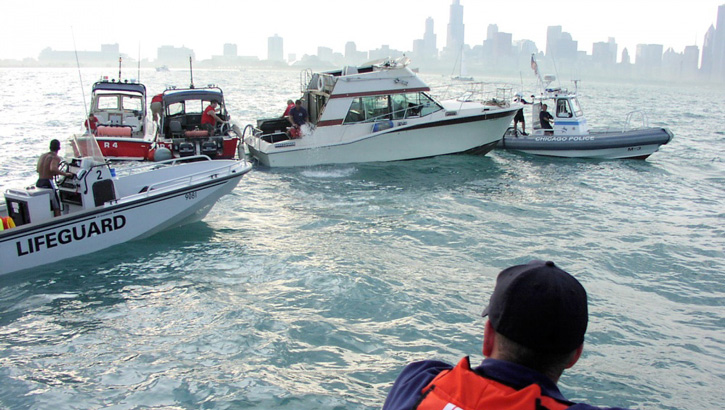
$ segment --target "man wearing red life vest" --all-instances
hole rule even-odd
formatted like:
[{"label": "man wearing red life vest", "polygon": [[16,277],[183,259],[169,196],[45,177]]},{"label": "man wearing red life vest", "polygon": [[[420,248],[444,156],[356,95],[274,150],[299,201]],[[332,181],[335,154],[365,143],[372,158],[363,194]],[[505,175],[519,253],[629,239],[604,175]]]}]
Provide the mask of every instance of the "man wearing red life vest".
[{"label": "man wearing red life vest", "polygon": [[428,360],[409,364],[397,378],[383,406],[383,410],[433,409],[438,410],[558,410],[562,409],[581,410],[602,409],[587,404],[570,402],[559,391],[556,384],[564,370],[573,366],[581,356],[588,319],[587,296],[583,286],[571,275],[549,262],[536,260],[524,265],[517,265],[503,270],[499,275],[488,305],[482,314],[489,317],[484,330],[483,353],[486,357],[479,367],[471,368],[467,356],[454,366],[444,362]]},{"label": "man wearing red life vest", "polygon": [[214,131],[217,123],[223,123],[224,121],[217,115],[215,111],[218,105],[218,101],[210,101],[209,105],[205,108],[202,114],[201,119],[201,128],[205,129],[209,131],[209,135],[214,135]]}]

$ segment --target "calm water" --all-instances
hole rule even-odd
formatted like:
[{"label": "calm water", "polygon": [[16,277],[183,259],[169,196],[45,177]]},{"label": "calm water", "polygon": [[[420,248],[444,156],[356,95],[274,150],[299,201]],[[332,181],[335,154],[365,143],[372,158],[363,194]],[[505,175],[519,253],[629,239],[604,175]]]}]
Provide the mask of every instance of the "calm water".
[{"label": "calm water", "polygon": [[[581,84],[581,102],[591,125],[621,124],[628,110],[646,108],[651,123],[671,127],[677,138],[646,161],[604,161],[545,159],[498,151],[485,156],[454,156],[395,163],[274,170],[259,168],[246,176],[236,190],[217,204],[205,221],[34,272],[0,277],[0,407],[16,409],[72,408],[103,409],[370,409],[379,408],[399,370],[409,361],[434,358],[455,362],[466,353],[480,361],[483,319],[479,316],[500,269],[535,258],[554,260],[581,280],[589,292],[591,315],[584,356],[560,381],[564,393],[574,400],[644,409],[719,409],[725,397],[725,179],[722,89],[708,87]],[[5,153],[0,158],[0,190],[35,182],[34,162],[52,137],[64,140],[77,129],[84,114],[79,74],[76,69],[0,69],[0,135]],[[196,85],[216,83],[224,88],[234,119],[244,124],[262,116],[279,115],[287,99],[298,96],[298,71],[194,71]],[[189,85],[187,72],[142,70],[141,77],[152,95],[168,84]],[[116,76],[117,69],[84,69],[81,75],[87,99],[91,84],[102,75]]]}]

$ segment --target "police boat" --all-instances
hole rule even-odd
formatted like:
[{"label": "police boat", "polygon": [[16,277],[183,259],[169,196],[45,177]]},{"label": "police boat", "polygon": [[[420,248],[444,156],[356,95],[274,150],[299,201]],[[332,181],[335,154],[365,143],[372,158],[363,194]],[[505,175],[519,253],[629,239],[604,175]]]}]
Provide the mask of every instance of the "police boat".
[{"label": "police boat", "polygon": [[[620,128],[589,128],[585,116],[577,98],[577,92],[557,87],[550,87],[551,82],[555,80],[555,76],[545,76],[543,80],[538,72],[538,67],[532,55],[532,67],[538,78],[542,91],[537,95],[532,95],[530,123],[533,129],[532,134],[524,134],[513,128],[507,130],[498,147],[535,155],[557,157],[607,159],[646,159],[663,145],[669,143],[675,135],[667,128],[649,126],[646,114],[641,111],[630,112],[626,117],[624,126]],[[551,129],[545,129],[540,122],[540,113],[545,103],[554,121]]]},{"label": "police boat", "polygon": [[[204,155],[145,164],[120,170],[119,176],[102,155],[97,143],[91,134],[73,137],[77,145],[85,155],[61,163],[61,169],[75,175],[56,180],[57,190],[32,187],[9,189],[4,193],[5,206],[0,209],[0,217],[11,217],[14,227],[0,231],[0,275],[25,270],[102,250],[128,241],[147,237],[164,230],[201,220],[219,199],[233,190],[252,166],[244,160],[212,160]],[[54,195],[61,205],[61,215],[55,218],[50,203]]]}]

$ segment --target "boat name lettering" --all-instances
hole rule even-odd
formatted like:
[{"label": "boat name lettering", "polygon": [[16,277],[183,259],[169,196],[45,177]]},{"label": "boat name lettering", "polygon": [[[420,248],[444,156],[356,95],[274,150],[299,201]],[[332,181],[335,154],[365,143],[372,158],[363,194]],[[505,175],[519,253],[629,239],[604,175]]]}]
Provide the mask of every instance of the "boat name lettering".
[{"label": "boat name lettering", "polygon": [[197,197],[197,191],[191,191],[193,192],[188,192],[184,194],[185,199],[190,200],[196,199]]},{"label": "boat name lettering", "polygon": [[104,142],[104,148],[110,148],[108,147],[118,148],[118,144],[117,142],[113,142],[112,144],[108,142]]},{"label": "boat name lettering", "polygon": [[580,141],[593,141],[595,137],[591,136],[545,136],[541,137],[536,137],[535,139],[536,141],[551,142],[557,142]]},{"label": "boat name lettering", "polygon": [[278,143],[273,146],[276,148],[280,148],[294,146],[296,145],[295,142],[285,142],[281,143]]},{"label": "boat name lettering", "polygon": [[123,214],[112,217],[104,218],[99,221],[91,221],[90,223],[63,229],[56,231],[27,238],[23,241],[16,241],[17,255],[22,256],[63,245],[111,232],[124,228],[126,224],[126,218]]}]

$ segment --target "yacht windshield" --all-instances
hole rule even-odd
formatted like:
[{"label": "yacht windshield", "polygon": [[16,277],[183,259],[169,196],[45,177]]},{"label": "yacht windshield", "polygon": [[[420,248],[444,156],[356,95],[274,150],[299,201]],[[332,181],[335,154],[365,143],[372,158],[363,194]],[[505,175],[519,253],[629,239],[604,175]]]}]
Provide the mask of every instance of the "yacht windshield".
[{"label": "yacht windshield", "polygon": [[392,119],[396,120],[417,117],[425,116],[442,109],[433,99],[424,93],[421,92],[417,93],[412,93],[374,96],[369,96],[354,98],[345,119],[345,123],[369,122],[384,119]]}]

